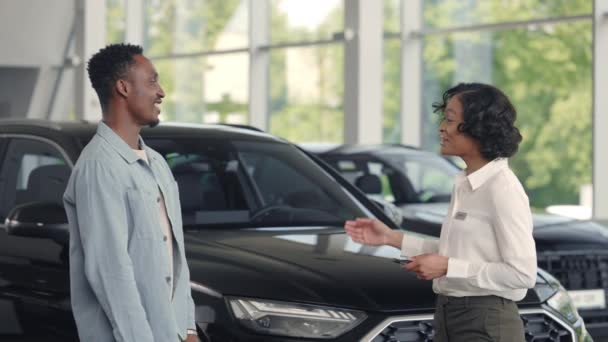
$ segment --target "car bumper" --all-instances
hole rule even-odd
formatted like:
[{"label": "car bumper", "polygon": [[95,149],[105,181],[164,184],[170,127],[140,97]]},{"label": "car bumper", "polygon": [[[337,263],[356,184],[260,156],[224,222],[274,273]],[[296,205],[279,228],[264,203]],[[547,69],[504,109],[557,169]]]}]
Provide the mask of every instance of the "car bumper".
[{"label": "car bumper", "polygon": [[[418,341],[422,339],[432,339],[434,335],[433,324],[433,314],[429,312],[417,314],[397,314],[388,316],[383,314],[370,314],[366,320],[352,330],[335,339],[324,339],[324,341],[341,342],[351,341],[374,342],[388,342],[393,341],[410,342],[402,336],[412,336],[412,341]],[[579,332],[557,315],[541,308],[520,309],[528,337],[562,336],[561,341],[578,341]],[[256,334],[239,326],[227,326],[211,324],[205,328],[210,338],[208,342],[227,341],[278,342],[315,341],[311,339],[277,337]]]}]

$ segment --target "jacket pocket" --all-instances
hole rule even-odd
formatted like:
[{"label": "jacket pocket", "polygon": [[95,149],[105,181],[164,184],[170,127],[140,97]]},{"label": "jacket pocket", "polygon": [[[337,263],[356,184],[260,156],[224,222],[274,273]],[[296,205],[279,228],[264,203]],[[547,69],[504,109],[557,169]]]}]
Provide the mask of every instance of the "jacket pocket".
[{"label": "jacket pocket", "polygon": [[145,189],[130,188],[132,189],[127,190],[127,197],[129,209],[128,216],[133,229],[134,237],[142,239],[160,239],[159,214],[159,210],[153,206],[158,201],[157,196],[159,195]]}]

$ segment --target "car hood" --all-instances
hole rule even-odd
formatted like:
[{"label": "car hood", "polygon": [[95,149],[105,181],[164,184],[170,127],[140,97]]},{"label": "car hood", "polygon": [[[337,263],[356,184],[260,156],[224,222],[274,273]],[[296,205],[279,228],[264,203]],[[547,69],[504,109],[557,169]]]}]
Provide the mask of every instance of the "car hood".
[{"label": "car hood", "polygon": [[[534,237],[539,251],[566,250],[574,250],[583,248],[587,249],[589,248],[604,249],[608,246],[608,228],[593,221],[586,221],[573,219],[556,215],[533,213]],[[400,207],[406,220],[424,221],[433,224],[441,225],[448,211],[449,203],[431,203],[427,204],[418,204],[404,205]]]},{"label": "car hood", "polygon": [[[430,282],[417,279],[415,275],[401,269],[391,258],[399,257],[400,251],[390,247],[364,247],[354,242],[338,227],[285,228],[238,230],[203,230],[187,232],[185,236],[188,259],[192,281],[202,284],[226,296],[240,296],[319,304],[372,311],[428,312],[434,310],[434,296]],[[530,290],[525,302],[531,303],[538,302],[535,292]]]}]

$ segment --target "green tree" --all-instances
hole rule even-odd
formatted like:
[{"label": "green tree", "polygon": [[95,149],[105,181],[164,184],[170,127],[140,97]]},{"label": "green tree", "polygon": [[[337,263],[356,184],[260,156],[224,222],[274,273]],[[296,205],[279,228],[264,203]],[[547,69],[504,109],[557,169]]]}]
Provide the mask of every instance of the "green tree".
[{"label": "green tree", "polygon": [[[152,57],[173,54],[197,52],[214,49],[218,39],[233,16],[238,6],[243,4],[242,0],[208,0],[204,1],[186,0],[145,0],[145,31],[144,45],[147,55]],[[155,59],[154,63],[159,71],[161,84],[167,95],[163,103],[163,113],[168,120],[202,122],[206,106],[219,112],[221,117],[225,117],[234,108],[247,108],[246,103],[226,102],[229,97],[225,98],[214,104],[205,104],[204,93],[205,86],[204,81],[205,73],[208,68],[207,59],[203,57],[184,57],[177,59]]]},{"label": "green tree", "polygon": [[106,43],[119,43],[124,41],[125,37],[125,5],[124,0],[106,0]]},{"label": "green tree", "polygon": [[[401,44],[400,39],[390,38],[384,40],[383,52],[384,56],[383,71],[383,141],[390,143],[399,143],[401,140],[401,129],[400,125],[401,109]],[[400,8],[399,1],[391,0],[389,1],[384,1],[384,33],[400,33]]]},{"label": "green tree", "polygon": [[[270,132],[295,142],[312,141],[324,141],[339,142],[343,141],[343,70],[344,60],[342,43],[309,47],[272,49],[270,57]],[[321,24],[315,28],[310,30],[301,27],[297,28],[289,27],[286,14],[278,10],[279,1],[272,1],[271,28],[273,42],[292,42],[331,37],[336,31],[340,31],[343,24],[343,7],[339,6],[332,10]],[[289,51],[297,51],[305,58],[309,58],[312,64],[307,71],[317,73],[313,75],[305,74],[301,77],[314,77],[319,81],[316,85],[317,94],[306,98],[291,95],[287,80],[289,74],[293,75],[294,70],[288,70],[289,64],[287,59]]]}]

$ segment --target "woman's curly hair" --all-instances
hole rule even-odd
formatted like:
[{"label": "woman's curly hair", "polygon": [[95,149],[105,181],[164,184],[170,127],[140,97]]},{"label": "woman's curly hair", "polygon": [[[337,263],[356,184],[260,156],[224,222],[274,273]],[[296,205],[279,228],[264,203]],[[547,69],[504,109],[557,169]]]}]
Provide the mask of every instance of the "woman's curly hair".
[{"label": "woman's curly hair", "polygon": [[458,130],[470,136],[479,142],[481,155],[488,160],[493,160],[500,157],[511,157],[517,152],[519,143],[523,140],[518,128],[513,125],[516,119],[516,110],[504,93],[495,87],[486,84],[476,83],[461,83],[444,92],[441,102],[433,103],[434,112],[443,114],[450,99],[457,97],[463,108],[463,122],[459,124]]}]

